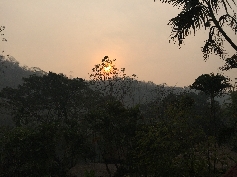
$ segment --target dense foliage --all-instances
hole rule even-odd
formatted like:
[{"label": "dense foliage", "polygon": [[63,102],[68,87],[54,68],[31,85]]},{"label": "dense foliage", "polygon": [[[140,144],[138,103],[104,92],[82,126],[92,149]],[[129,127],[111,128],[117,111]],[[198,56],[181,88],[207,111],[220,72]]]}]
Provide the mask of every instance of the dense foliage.
[{"label": "dense foliage", "polygon": [[[175,92],[163,86],[158,86],[155,92],[160,94],[140,102],[140,96],[136,96],[137,101],[130,95],[131,104],[127,104],[116,95],[118,89],[112,87],[108,93],[95,88],[81,78],[75,78],[71,79],[62,74],[50,72],[39,75],[34,74],[22,80],[22,84],[15,88],[7,87],[0,91],[0,103],[2,114],[6,112],[11,113],[12,124],[1,126],[0,137],[0,176],[5,177],[20,176],[70,176],[70,171],[76,164],[93,163],[103,163],[108,175],[113,176],[171,176],[184,176],[188,177],[199,176],[221,176],[236,160],[234,155],[237,148],[236,139],[236,92],[234,91],[230,94],[231,102],[221,105],[216,100],[210,105],[210,88],[215,88],[213,84],[223,84],[222,80],[226,81],[224,86],[229,86],[224,76],[212,82],[208,80],[220,76],[208,75],[202,75],[195,81],[192,87],[202,91],[194,93],[187,89]],[[85,170],[84,174],[88,176],[96,176],[98,172]],[[110,169],[109,164],[114,164],[117,170],[116,174]],[[215,113],[215,133],[213,133],[213,109]],[[216,97],[220,90],[214,91]],[[135,93],[145,93],[143,92],[135,92],[137,88],[133,88]],[[138,83],[135,79],[131,85]],[[141,97],[152,97],[147,94]]]},{"label": "dense foliage", "polygon": [[[237,67],[237,59],[236,54],[237,50],[237,46],[236,42],[232,36],[236,35],[237,24],[236,13],[236,7],[237,5],[235,0],[159,0],[163,3],[168,3],[182,10],[177,16],[170,19],[168,25],[172,26],[171,38],[174,42],[178,42],[179,46],[182,45],[185,39],[192,34],[195,35],[198,30],[208,30],[208,35],[204,45],[202,48],[203,55],[205,60],[209,57],[210,54],[214,54],[225,60],[226,62],[224,66],[219,68],[223,70],[228,70]],[[235,53],[229,58],[227,58],[227,53],[225,45],[226,41],[234,49]]]}]

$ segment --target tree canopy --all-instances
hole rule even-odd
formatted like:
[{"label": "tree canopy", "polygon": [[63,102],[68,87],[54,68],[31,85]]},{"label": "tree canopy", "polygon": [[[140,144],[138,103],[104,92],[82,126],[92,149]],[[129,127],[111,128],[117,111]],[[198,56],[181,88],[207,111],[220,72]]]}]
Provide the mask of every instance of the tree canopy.
[{"label": "tree canopy", "polygon": [[[236,2],[233,0],[159,0],[163,3],[168,3],[172,5],[182,9],[180,13],[175,17],[171,19],[168,24],[172,26],[171,39],[175,42],[177,41],[179,46],[183,43],[187,36],[191,35],[193,33],[195,36],[196,31],[202,29],[209,30],[209,34],[202,49],[205,61],[209,56],[209,54],[219,55],[222,59],[226,59],[226,65],[231,67],[224,67],[219,69],[229,69],[236,66],[230,64],[226,57],[227,53],[224,46],[224,41],[227,41],[237,53],[237,46],[236,44],[227,32],[225,27],[227,26],[234,31],[235,36],[236,34],[237,28],[236,11],[235,13]],[[231,58],[236,62],[236,58],[235,53]]]},{"label": "tree canopy", "polygon": [[71,117],[75,114],[85,111],[86,103],[87,95],[91,94],[90,90],[87,86],[86,82],[80,78],[69,79],[64,75],[50,72],[46,75],[40,76],[32,75],[28,78],[23,78],[24,81],[22,85],[19,85],[17,89],[15,89],[8,87],[3,89],[0,96],[8,100],[9,104],[13,105],[13,109],[15,117],[15,121],[21,124],[27,124],[30,118],[31,120],[44,121],[54,121],[62,119],[67,119]]},{"label": "tree canopy", "polygon": [[219,95],[223,93],[227,88],[231,87],[231,84],[227,82],[230,80],[224,76],[220,74],[214,75],[214,73],[210,73],[212,74],[203,74],[196,79],[194,83],[189,87],[192,89],[194,89],[202,91],[206,94],[212,97],[218,96]]},{"label": "tree canopy", "polygon": [[93,73],[90,74],[90,82],[93,86],[94,89],[99,91],[103,96],[112,96],[117,98],[118,100],[123,101],[125,96],[126,95],[130,93],[131,93],[131,86],[133,79],[134,81],[136,76],[134,73],[132,76],[128,76],[125,72],[125,68],[121,68],[121,69],[117,68],[115,64],[116,59],[111,60],[108,56],[106,56],[102,59],[100,64],[96,64],[94,68],[92,68]]}]

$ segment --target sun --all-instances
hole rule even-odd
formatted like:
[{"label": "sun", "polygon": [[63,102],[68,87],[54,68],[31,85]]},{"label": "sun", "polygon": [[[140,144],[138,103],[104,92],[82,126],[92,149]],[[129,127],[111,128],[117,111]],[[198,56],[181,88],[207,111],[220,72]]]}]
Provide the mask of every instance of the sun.
[{"label": "sun", "polygon": [[109,65],[105,67],[104,66],[104,71],[108,73],[109,71],[110,73],[111,67],[110,65]]}]

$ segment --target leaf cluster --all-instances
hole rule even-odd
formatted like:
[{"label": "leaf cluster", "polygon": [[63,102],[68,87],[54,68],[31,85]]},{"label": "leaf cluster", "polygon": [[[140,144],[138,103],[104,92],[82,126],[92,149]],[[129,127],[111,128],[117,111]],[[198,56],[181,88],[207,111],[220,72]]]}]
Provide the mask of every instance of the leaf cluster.
[{"label": "leaf cluster", "polygon": [[218,96],[224,93],[228,90],[227,89],[231,87],[231,84],[229,83],[230,79],[218,73],[216,75],[213,73],[209,73],[211,74],[203,74],[196,79],[195,78],[195,82],[189,87],[192,89],[194,89],[199,90],[212,97]]},{"label": "leaf cluster", "polygon": [[[236,34],[237,29],[236,8],[237,3],[233,0],[159,0],[163,3],[168,3],[172,5],[181,9],[181,12],[175,17],[170,20],[168,24],[172,26],[171,39],[175,44],[178,40],[178,45],[181,46],[186,38],[193,33],[194,37],[197,31],[201,29],[209,30],[208,36],[202,49],[204,60],[208,59],[210,54],[214,54],[219,56],[220,58],[225,59],[227,53],[224,46],[224,42],[227,41],[231,45],[233,49],[237,52],[237,46],[230,37],[225,30],[225,25],[229,26],[232,31]],[[220,69],[227,70],[233,67],[224,67],[224,66]],[[227,60],[227,65],[229,64]]]}]

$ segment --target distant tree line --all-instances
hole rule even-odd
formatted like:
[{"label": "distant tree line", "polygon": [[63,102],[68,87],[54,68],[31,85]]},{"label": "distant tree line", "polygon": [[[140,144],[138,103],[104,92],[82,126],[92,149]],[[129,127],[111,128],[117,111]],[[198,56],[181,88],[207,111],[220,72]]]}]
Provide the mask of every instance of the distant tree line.
[{"label": "distant tree line", "polygon": [[[116,97],[120,87],[105,91],[96,88],[88,82],[80,78],[69,78],[62,74],[39,72],[28,70],[31,74],[23,79],[17,87],[5,87],[0,91],[1,114],[8,114],[13,123],[8,125],[3,123],[0,132],[0,176],[6,177],[19,176],[70,176],[70,169],[80,163],[104,163],[108,176],[142,176],[185,176],[189,177],[198,176],[221,176],[235,161],[237,145],[235,140],[236,136],[236,91],[230,92],[231,102],[221,105],[212,98],[224,93],[229,86],[227,79],[221,75],[208,74],[200,76],[190,87],[194,89],[201,90],[201,92],[193,92],[183,89],[176,91],[169,89],[164,85],[157,86],[151,82],[146,83],[135,80],[129,80],[130,87],[121,99],[121,93]],[[9,66],[15,66],[16,71],[21,71],[18,63],[11,60]],[[108,165],[113,163],[118,170],[114,175]],[[110,87],[108,79],[102,82],[98,80],[96,84],[102,84],[106,87]],[[96,177],[96,172],[85,172],[85,176],[93,173]],[[130,97],[130,103],[123,101]],[[122,84],[126,84],[128,80],[124,79]]]}]

